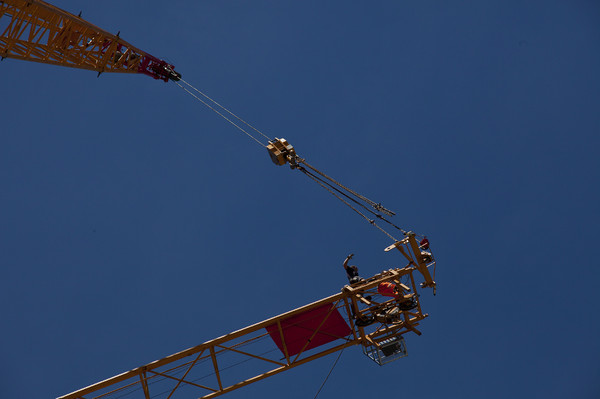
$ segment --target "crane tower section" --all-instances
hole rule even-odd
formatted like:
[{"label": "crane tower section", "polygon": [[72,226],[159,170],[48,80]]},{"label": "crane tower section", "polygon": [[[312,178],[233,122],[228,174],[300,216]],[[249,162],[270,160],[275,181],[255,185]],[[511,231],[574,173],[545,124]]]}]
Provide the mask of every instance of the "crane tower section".
[{"label": "crane tower section", "polygon": [[[403,334],[410,333],[421,335],[419,324],[428,316],[422,309],[417,289],[436,286],[428,269],[435,269],[435,259],[416,242],[411,232],[407,237],[391,246],[387,250],[398,249],[408,262],[404,267],[388,269],[373,276],[345,286],[338,293],[293,310],[136,368],[63,396],[58,399],[129,398],[150,398],[161,395],[168,398],[195,397],[207,399],[221,395],[351,346],[359,345],[366,356],[381,366],[407,355]],[[416,280],[424,277],[425,282],[418,284]]]},{"label": "crane tower section", "polygon": [[174,71],[174,66],[139,49],[120,38],[118,33],[114,35],[82,19],[81,15],[75,15],[40,0],[0,0],[0,58],[11,58],[90,70],[98,72],[141,73],[164,81],[180,79],[181,75]]}]

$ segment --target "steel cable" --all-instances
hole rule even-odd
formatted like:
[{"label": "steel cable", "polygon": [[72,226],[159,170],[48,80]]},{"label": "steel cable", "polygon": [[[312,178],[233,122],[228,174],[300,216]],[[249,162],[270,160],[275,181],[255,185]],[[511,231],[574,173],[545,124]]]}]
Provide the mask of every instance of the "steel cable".
[{"label": "steel cable", "polygon": [[302,169],[298,168],[304,173],[316,182],[322,187],[333,195],[361,216],[371,224],[377,228],[386,235],[394,241],[398,241],[398,240],[378,225],[376,224],[374,220],[370,219],[365,215],[341,197],[339,196],[323,182],[315,176],[309,172],[302,168]]},{"label": "steel cable", "polygon": [[388,220],[380,214],[374,212],[363,204],[358,201],[334,186],[312,174],[311,172],[305,170],[304,173],[310,174],[314,178],[312,179],[317,179],[334,190],[347,198],[361,207],[367,212],[373,215],[379,219],[387,223],[400,231],[404,234],[406,234],[405,230],[396,225]]},{"label": "steel cable", "polygon": [[[387,223],[405,234],[404,230],[388,220],[380,214],[374,212],[352,197],[332,185],[334,185],[351,194],[376,210],[390,216],[396,214],[382,206],[381,203],[377,203],[349,188],[309,164],[303,159],[299,157],[295,157],[295,162],[302,164],[307,168],[296,166],[296,167],[344,203],[393,240],[397,241],[395,238],[358,210],[345,200],[333,192],[332,190],[336,191],[340,194],[364,209],[379,219]],[[225,112],[262,136],[270,142],[272,141],[269,137],[253,126],[183,79],[180,81],[206,99],[206,101],[201,98],[177,81],[174,82],[190,95],[220,116],[263,147],[268,147],[246,130],[215,108],[215,106]],[[325,179],[332,183],[331,184],[305,169],[308,168]]]},{"label": "steel cable", "polygon": [[385,208],[379,203],[377,203],[347,187],[342,184],[309,164],[303,159],[299,159],[298,161],[306,166],[310,169],[332,182],[336,185],[340,187],[354,195],[370,205],[377,210],[379,210],[385,213],[389,216],[395,215],[395,213]]},{"label": "steel cable", "polygon": [[205,101],[200,98],[186,88],[178,82],[175,82],[178,86],[209,108],[238,129],[244,133],[260,145],[266,148],[266,145],[261,142],[256,138],[230,119],[209,104]]},{"label": "steel cable", "polygon": [[183,82],[197,92],[202,96],[211,102],[216,105],[229,114],[253,130],[261,135],[269,141],[272,139],[270,138],[262,132],[244,120],[216,101],[195,87],[185,80],[181,79],[182,83]]}]

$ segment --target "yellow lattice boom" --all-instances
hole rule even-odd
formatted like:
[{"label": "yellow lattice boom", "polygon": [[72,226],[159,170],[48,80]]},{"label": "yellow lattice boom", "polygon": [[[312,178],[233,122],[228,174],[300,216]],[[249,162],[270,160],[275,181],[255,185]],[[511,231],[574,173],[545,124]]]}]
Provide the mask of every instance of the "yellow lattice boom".
[{"label": "yellow lattice boom", "polygon": [[11,58],[90,70],[99,72],[141,73],[166,81],[170,79],[178,80],[181,76],[174,71],[173,66],[135,47],[114,34],[107,32],[75,15],[40,0],[0,0],[0,58]]},{"label": "yellow lattice boom", "polygon": [[[406,355],[403,334],[411,332],[421,335],[417,327],[428,315],[423,313],[417,290],[421,287],[435,285],[428,272],[425,283],[418,285],[415,280],[422,270],[436,266],[430,251],[424,259],[413,235],[391,246],[400,250],[408,262],[405,267],[389,269],[354,284],[344,286],[339,293],[155,361],[63,396],[58,399],[97,398],[150,398],[155,396],[212,398],[237,389],[351,346],[360,345],[367,356],[381,365]],[[381,288],[391,286],[396,288],[391,296]]]}]

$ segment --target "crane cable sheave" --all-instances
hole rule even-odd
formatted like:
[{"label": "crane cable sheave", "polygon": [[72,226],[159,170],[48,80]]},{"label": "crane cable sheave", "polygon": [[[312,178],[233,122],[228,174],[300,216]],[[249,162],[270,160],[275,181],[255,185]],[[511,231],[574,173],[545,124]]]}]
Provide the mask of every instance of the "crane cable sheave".
[{"label": "crane cable sheave", "polygon": [[298,162],[302,160],[298,157],[294,148],[285,138],[275,138],[274,140],[270,140],[269,143],[266,147],[268,151],[272,161],[277,165],[281,166],[289,163],[291,168],[294,169],[298,167]]}]

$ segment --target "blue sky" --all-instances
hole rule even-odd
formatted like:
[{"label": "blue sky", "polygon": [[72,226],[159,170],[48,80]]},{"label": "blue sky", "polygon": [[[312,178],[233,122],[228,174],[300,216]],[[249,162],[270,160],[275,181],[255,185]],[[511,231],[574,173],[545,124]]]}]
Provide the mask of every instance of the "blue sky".
[{"label": "blue sky", "polygon": [[[171,61],[184,78],[270,136],[286,137],[307,161],[396,212],[395,224],[429,236],[438,262],[438,296],[423,293],[422,302],[430,317],[421,324],[422,336],[407,335],[408,357],[381,368],[366,358],[358,348],[346,349],[319,398],[365,397],[377,394],[425,398],[600,397],[600,356],[596,260],[600,168],[597,152],[600,123],[600,5],[594,1],[410,1],[349,2],[335,1],[101,1],[56,0],[52,3],[84,18],[156,56]],[[139,76],[103,74],[7,59],[0,64],[2,79],[0,145],[0,300],[2,312],[0,394],[3,398],[55,397],[337,292],[346,281],[341,262],[352,251],[363,276],[401,265],[399,256],[382,250],[392,242],[301,174],[272,164],[264,150],[174,85]],[[226,395],[230,398],[313,398],[336,357],[330,356]]]}]

